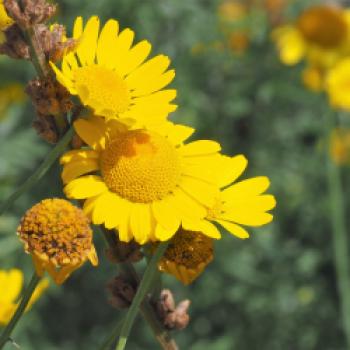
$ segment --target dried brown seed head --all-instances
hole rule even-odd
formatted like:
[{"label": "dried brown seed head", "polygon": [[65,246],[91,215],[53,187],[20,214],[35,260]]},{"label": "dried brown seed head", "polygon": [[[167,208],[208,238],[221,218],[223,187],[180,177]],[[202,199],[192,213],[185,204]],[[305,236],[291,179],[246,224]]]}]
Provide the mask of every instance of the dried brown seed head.
[{"label": "dried brown seed head", "polygon": [[0,45],[0,53],[8,56],[14,59],[24,59],[28,60],[30,57],[29,48],[25,41],[23,37],[22,32],[18,25],[14,24],[7,28],[3,33],[4,39]]},{"label": "dried brown seed head", "polygon": [[56,11],[56,5],[51,4],[44,0],[22,0],[21,7],[17,0],[4,0],[4,5],[6,9],[9,16],[22,28],[27,29],[32,27],[37,24],[41,24],[44,23],[54,15]]},{"label": "dried brown seed head", "polygon": [[122,275],[116,277],[108,283],[107,287],[111,293],[110,304],[116,308],[126,308],[130,306],[136,293],[137,286],[131,283],[127,278]]}]

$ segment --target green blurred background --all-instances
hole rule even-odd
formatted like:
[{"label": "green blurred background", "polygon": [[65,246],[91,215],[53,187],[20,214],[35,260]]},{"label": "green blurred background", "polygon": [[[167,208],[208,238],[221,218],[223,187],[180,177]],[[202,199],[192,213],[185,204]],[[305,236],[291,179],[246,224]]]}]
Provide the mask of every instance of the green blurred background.
[{"label": "green blurred background", "polygon": [[[197,127],[197,137],[216,139],[221,142],[226,153],[247,155],[250,167],[244,176],[267,175],[272,181],[271,192],[275,194],[278,202],[273,223],[252,231],[251,239],[242,241],[226,233],[215,245],[215,258],[201,277],[187,288],[168,275],[164,280],[175,292],[177,300],[191,298],[191,322],[187,329],[174,335],[182,349],[205,350],[275,350],[346,349],[340,318],[329,218],[323,135],[323,115],[328,108],[324,97],[307,91],[301,83],[300,74],[302,67],[285,67],[280,63],[270,36],[273,26],[282,18],[293,18],[303,7],[317,1],[282,1],[284,7],[271,19],[271,10],[261,3],[250,8],[249,14],[237,24],[237,30],[247,31],[248,43],[241,52],[233,52],[218,12],[220,1],[208,0],[117,0],[60,0],[58,22],[66,24],[70,32],[75,16],[99,15],[104,20],[113,17],[119,19],[121,26],[134,28],[138,40],[149,39],[153,45],[153,53],[164,53],[170,56],[177,73],[173,86],[177,88],[179,108],[172,119]],[[99,251],[100,265],[95,269],[87,264],[79,270],[60,288],[52,284],[47,292],[24,318],[13,337],[23,350],[96,349],[124,313],[110,307],[105,285],[117,271],[104,257],[102,240],[96,232],[95,239]],[[37,168],[49,148],[35,133],[31,126],[34,114],[30,101],[3,108],[0,124],[0,199],[4,199]],[[63,197],[60,170],[57,165],[28,193],[21,197],[0,221],[0,268],[18,267],[25,270],[27,282],[32,269],[30,256],[25,255],[15,233],[20,218],[25,210],[41,199],[56,196]],[[35,75],[29,63],[16,62],[0,56],[0,89],[14,82],[24,84]],[[139,317],[127,348],[134,350],[159,348],[143,320]],[[343,168],[344,180],[349,179],[349,170]]]}]

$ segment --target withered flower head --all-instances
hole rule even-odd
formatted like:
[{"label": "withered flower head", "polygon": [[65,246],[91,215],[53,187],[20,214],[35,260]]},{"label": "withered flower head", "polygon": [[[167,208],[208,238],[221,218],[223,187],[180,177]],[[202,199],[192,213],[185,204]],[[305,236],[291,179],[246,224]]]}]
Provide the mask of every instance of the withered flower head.
[{"label": "withered flower head", "polygon": [[171,241],[164,255],[159,263],[159,269],[164,272],[174,275],[179,280],[186,285],[192,282],[203,272],[205,268],[213,259],[213,240],[199,232],[193,232],[180,228],[179,230]]},{"label": "withered flower head", "polygon": [[0,53],[8,56],[14,59],[30,59],[29,48],[23,37],[21,30],[17,24],[13,24],[6,29],[2,32],[0,32]]},{"label": "withered flower head", "polygon": [[188,314],[188,310],[191,304],[190,300],[184,300],[178,303],[177,307],[172,293],[169,289],[165,289],[161,291],[159,300],[157,303],[156,308],[158,315],[164,326],[166,328],[170,330],[182,330],[189,324],[190,318]]},{"label": "withered flower head", "polygon": [[61,85],[54,80],[49,77],[45,78],[38,78],[33,80],[29,82],[26,89],[26,93],[31,97],[33,103],[36,110],[39,114],[48,116],[53,115],[57,115],[62,113],[66,113],[72,109],[73,105],[70,99],[70,95],[66,89]]},{"label": "withered flower head", "polygon": [[54,15],[56,11],[56,6],[47,2],[46,0],[22,0],[21,7],[17,0],[3,0],[7,12],[12,19],[21,27],[26,29],[32,27],[37,24],[41,24],[44,23]]},{"label": "withered flower head", "polygon": [[18,228],[18,235],[23,242],[26,252],[32,255],[36,270],[39,276],[43,275],[45,270],[50,274],[57,284],[63,283],[73,271],[80,267],[88,259],[95,267],[98,263],[96,252],[92,240],[92,231],[89,225],[89,222],[83,211],[76,207],[66,200],[54,198],[55,199],[46,199],[35,205],[25,213]]},{"label": "withered flower head", "polygon": [[116,308],[128,308],[131,304],[136,293],[137,287],[134,283],[130,282],[125,276],[121,275],[114,278],[108,283],[107,288],[111,293],[110,304]]}]

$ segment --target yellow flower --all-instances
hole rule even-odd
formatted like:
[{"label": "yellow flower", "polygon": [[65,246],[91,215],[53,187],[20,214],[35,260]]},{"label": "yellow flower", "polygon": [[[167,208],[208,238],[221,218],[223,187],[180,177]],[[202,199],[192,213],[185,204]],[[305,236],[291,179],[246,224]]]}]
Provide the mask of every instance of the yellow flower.
[{"label": "yellow flower", "polygon": [[25,251],[31,254],[38,275],[42,276],[45,270],[51,275],[57,284],[63,283],[69,276],[72,272],[78,268],[88,259],[95,267],[98,263],[95,249],[92,240],[92,231],[89,225],[88,219],[84,214],[82,210],[74,206],[66,200],[53,198],[55,199],[46,199],[35,205],[25,213],[18,228],[18,233],[25,246]]},{"label": "yellow flower", "polygon": [[183,283],[187,285],[191,283],[203,272],[205,268],[213,259],[213,240],[199,232],[186,231],[181,227],[170,242],[168,247],[159,263],[159,270],[170,274],[174,276]]},{"label": "yellow flower", "polygon": [[317,92],[319,92],[323,90],[324,86],[324,79],[323,72],[317,67],[313,66],[309,66],[304,69],[302,76],[303,82],[306,87],[312,91]]},{"label": "yellow flower", "polygon": [[310,7],[303,12],[294,24],[281,26],[274,31],[272,36],[279,50],[281,61],[288,65],[293,65],[305,58],[312,64],[325,68],[329,67],[342,57],[350,52],[350,47],[349,43],[350,37],[350,28],[349,11],[329,5],[319,5]]},{"label": "yellow flower", "polygon": [[331,135],[330,149],[330,153],[331,157],[336,164],[341,165],[350,164],[350,129],[340,128],[336,128],[338,129],[334,129]]},{"label": "yellow flower", "polygon": [[329,96],[330,104],[334,107],[340,108],[346,110],[350,110],[350,58],[345,58],[337,63],[332,69],[330,69],[326,77],[326,90]]},{"label": "yellow flower", "polygon": [[[214,223],[218,224],[237,237],[243,239],[249,238],[249,234],[243,226],[247,226],[256,227],[264,225],[272,221],[273,215],[267,212],[274,208],[276,204],[274,196],[263,193],[268,189],[270,182],[268,178],[263,176],[252,178],[238,182],[234,181],[242,174],[246,167],[248,161],[244,161],[237,167],[233,177],[222,182],[222,189],[219,195],[216,199],[216,204],[209,209],[206,218],[201,224],[197,223],[196,226],[191,226],[191,224],[185,223],[184,227],[189,230],[196,229],[204,234],[211,233],[212,237],[216,231],[219,238],[220,234]],[[228,186],[232,181],[234,183]]]},{"label": "yellow flower", "polygon": [[91,117],[87,120],[81,119],[73,124],[79,136],[89,145],[91,149],[73,150],[62,156],[61,162],[64,166],[62,178],[66,185],[64,191],[68,198],[85,199],[84,210],[92,219],[94,224],[103,224],[109,229],[118,228],[120,240],[127,242],[134,238],[138,243],[143,244],[151,240],[167,240],[175,234],[182,221],[194,224],[206,216],[206,208],[212,206],[219,192],[218,177],[231,177],[235,170],[245,159],[241,155],[233,159],[219,155],[220,145],[214,141],[202,140],[184,144],[185,140],[195,131],[189,127],[168,123],[151,130],[142,129],[128,130],[115,120],[106,121],[97,117]]},{"label": "yellow flower", "polygon": [[158,55],[147,61],[146,60],[151,50],[151,44],[145,40],[140,42],[133,46],[134,32],[128,28],[119,33],[119,23],[114,20],[109,20],[99,33],[99,17],[91,17],[84,28],[82,18],[78,17],[75,22],[73,37],[80,41],[75,53],[68,53],[64,56],[61,70],[51,63],[56,74],[58,81],[68,89],[72,95],[77,95],[83,104],[91,108],[95,114],[108,118],[117,118],[128,123],[137,120],[139,124],[163,122],[170,112],[174,111],[177,106],[170,103],[176,96],[176,90],[161,90],[172,81],[175,75],[174,70],[167,70],[170,63],[169,57],[162,55]]},{"label": "yellow flower", "polygon": [[[0,325],[4,326],[9,322],[12,317],[18,306],[19,302],[18,300],[23,286],[23,274],[21,270],[16,269],[12,269],[8,271],[0,270]],[[28,311],[31,307],[41,295],[47,288],[49,284],[48,279],[44,279],[40,281],[33,294],[27,306],[26,311]]]}]

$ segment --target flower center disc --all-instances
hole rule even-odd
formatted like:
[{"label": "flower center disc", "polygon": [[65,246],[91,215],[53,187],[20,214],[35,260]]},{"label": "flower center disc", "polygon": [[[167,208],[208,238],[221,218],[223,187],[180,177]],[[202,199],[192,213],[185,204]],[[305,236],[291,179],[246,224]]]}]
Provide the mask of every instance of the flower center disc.
[{"label": "flower center disc", "polygon": [[347,25],[342,15],[341,10],[327,6],[314,6],[305,11],[299,18],[297,24],[305,39],[327,49],[334,48],[340,45],[344,40],[347,34]]},{"label": "flower center disc", "polygon": [[163,198],[174,190],[179,181],[181,174],[180,160],[175,148],[163,137],[155,133],[143,130],[134,130],[122,134],[108,146],[102,156],[101,169],[104,180],[110,190],[116,193],[122,197],[133,202],[144,203],[149,203]]},{"label": "flower center disc", "polygon": [[116,115],[124,112],[128,109],[130,102],[130,97],[128,87],[122,78],[115,71],[95,65],[77,68],[74,72],[75,87],[79,96],[84,104],[89,106],[95,110],[96,114],[107,115]]}]

